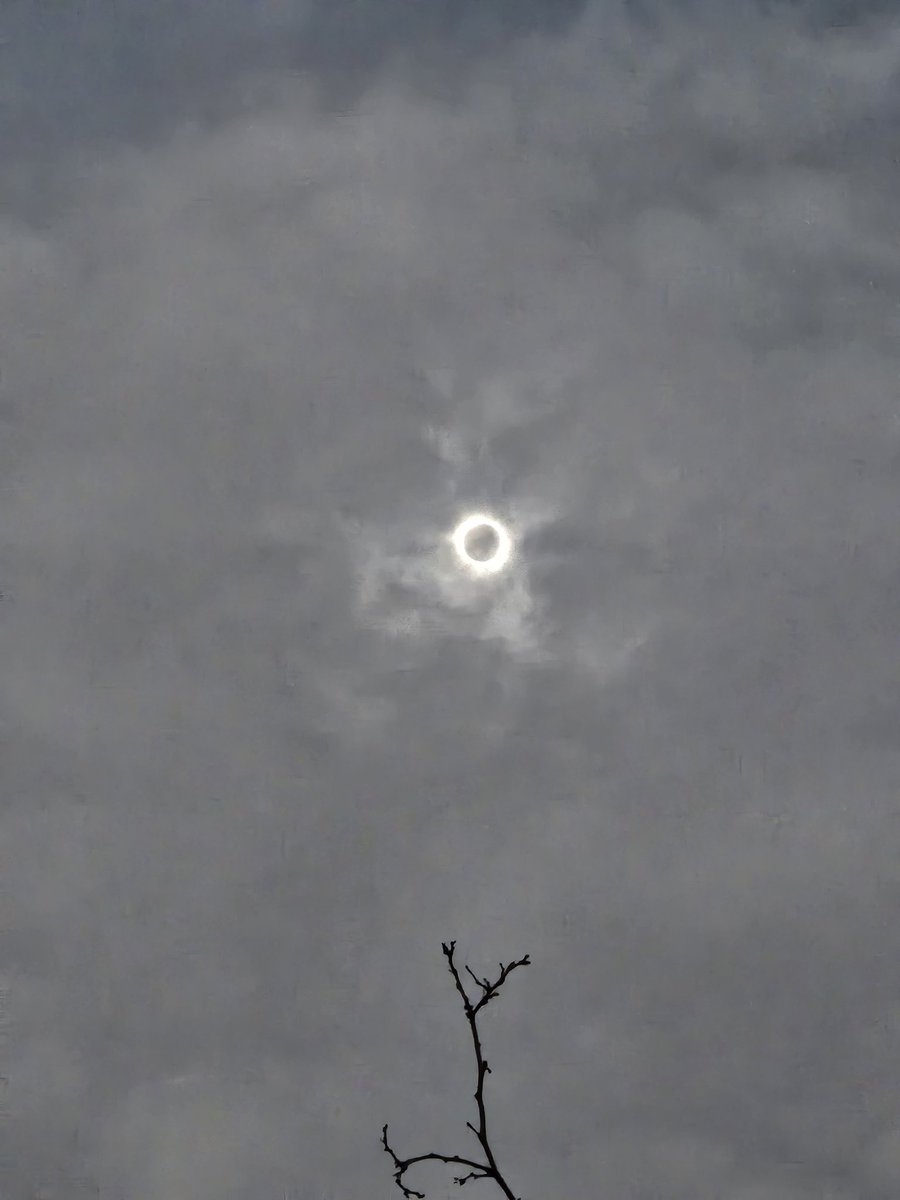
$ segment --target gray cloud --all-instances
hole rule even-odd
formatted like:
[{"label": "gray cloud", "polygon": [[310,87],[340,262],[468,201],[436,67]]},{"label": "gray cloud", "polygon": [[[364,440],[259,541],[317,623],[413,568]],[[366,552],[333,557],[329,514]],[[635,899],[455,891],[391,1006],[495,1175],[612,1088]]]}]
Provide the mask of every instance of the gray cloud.
[{"label": "gray cloud", "polygon": [[[223,5],[217,27],[183,9],[151,29],[136,10],[87,7],[82,20],[13,6],[3,30],[11,140],[0,221],[0,630],[3,808],[4,1196],[362,1196],[391,1183],[377,1133],[388,1119],[401,1146],[450,1144],[472,1098],[465,1032],[438,950],[452,936],[475,968],[528,951],[533,958],[486,1021],[497,1146],[520,1194],[883,1200],[898,1183],[897,735],[898,619],[896,123],[900,30],[889,12],[846,20],[833,8],[569,5],[555,22],[542,6],[438,6],[428,27],[401,4],[346,7]],[[511,569],[486,581],[461,573],[446,539],[461,514],[495,511],[517,538]]]}]

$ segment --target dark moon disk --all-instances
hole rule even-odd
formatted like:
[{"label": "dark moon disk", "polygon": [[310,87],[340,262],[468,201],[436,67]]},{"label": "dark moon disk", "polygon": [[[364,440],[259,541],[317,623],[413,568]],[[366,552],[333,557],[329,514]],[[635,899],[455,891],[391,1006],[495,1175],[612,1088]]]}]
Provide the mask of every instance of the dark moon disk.
[{"label": "dark moon disk", "polygon": [[498,552],[500,541],[497,532],[490,526],[483,525],[477,527],[467,534],[464,543],[466,553],[473,559],[479,562],[485,562],[492,558]]}]

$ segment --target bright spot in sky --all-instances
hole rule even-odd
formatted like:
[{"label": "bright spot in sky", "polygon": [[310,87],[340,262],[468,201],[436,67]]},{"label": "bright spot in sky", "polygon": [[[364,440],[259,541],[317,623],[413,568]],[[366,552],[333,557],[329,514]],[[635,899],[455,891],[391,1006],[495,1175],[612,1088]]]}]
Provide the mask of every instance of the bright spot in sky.
[{"label": "bright spot in sky", "polygon": [[493,574],[501,570],[509,561],[512,551],[512,540],[506,528],[496,518],[483,514],[474,514],[465,518],[454,530],[451,540],[458,557],[473,573],[480,575]]}]

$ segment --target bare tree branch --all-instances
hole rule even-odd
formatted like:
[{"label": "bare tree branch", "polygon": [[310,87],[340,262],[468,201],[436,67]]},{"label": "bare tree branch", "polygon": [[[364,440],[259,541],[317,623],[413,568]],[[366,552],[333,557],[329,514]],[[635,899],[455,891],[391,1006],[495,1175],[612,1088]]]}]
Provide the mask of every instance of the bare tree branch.
[{"label": "bare tree branch", "polygon": [[477,1066],[476,1090],[474,1094],[479,1118],[478,1127],[467,1121],[466,1125],[478,1139],[486,1161],[482,1163],[459,1156],[430,1152],[407,1159],[399,1158],[387,1140],[387,1124],[382,1129],[382,1147],[391,1156],[395,1168],[394,1179],[406,1199],[426,1200],[424,1194],[409,1188],[403,1182],[404,1173],[415,1164],[426,1161],[463,1165],[473,1168],[467,1175],[454,1177],[454,1182],[461,1187],[470,1179],[491,1179],[496,1183],[508,1200],[520,1200],[514,1194],[499,1169],[488,1138],[486,1110],[484,1100],[484,1084],[486,1076],[492,1072],[484,1056],[477,1024],[477,1015],[498,993],[500,988],[515,968],[530,964],[529,955],[506,965],[499,963],[500,974],[495,981],[478,978],[466,964],[465,969],[483,993],[474,1004],[465,989],[454,961],[455,940],[448,944],[442,942],[442,950],[445,956],[457,990],[461,997],[472,1037]]},{"label": "bare tree branch", "polygon": [[[382,1144],[384,1148],[392,1157],[395,1167],[395,1179],[406,1197],[417,1197],[421,1200],[425,1200],[424,1194],[407,1188],[402,1182],[402,1176],[408,1168],[419,1162],[431,1160],[451,1164],[471,1166],[475,1171],[484,1172],[486,1169],[484,1165],[462,1157],[453,1155],[449,1156],[434,1152],[428,1153],[403,1160],[398,1157],[387,1141],[387,1132],[388,1126],[384,1125],[382,1131]],[[464,1183],[467,1178],[479,1178],[484,1176],[471,1173],[461,1180],[455,1179],[459,1183]]]}]

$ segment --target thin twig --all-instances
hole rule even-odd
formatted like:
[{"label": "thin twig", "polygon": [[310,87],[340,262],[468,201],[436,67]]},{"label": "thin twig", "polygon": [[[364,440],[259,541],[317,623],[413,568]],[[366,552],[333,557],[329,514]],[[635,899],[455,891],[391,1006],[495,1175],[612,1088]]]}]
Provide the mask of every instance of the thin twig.
[{"label": "thin twig", "polygon": [[488,1138],[486,1110],[484,1100],[484,1081],[491,1070],[484,1056],[477,1024],[477,1015],[498,993],[500,988],[515,968],[530,964],[529,955],[506,965],[499,963],[500,973],[496,980],[480,979],[465,965],[465,969],[482,991],[480,999],[474,1004],[464,988],[454,961],[456,941],[441,944],[456,987],[462,999],[466,1017],[472,1036],[477,1066],[477,1081],[474,1096],[478,1111],[479,1123],[477,1128],[470,1122],[465,1123],[478,1139],[486,1160],[483,1164],[460,1156],[430,1152],[407,1159],[400,1158],[387,1141],[387,1124],[382,1128],[382,1147],[392,1158],[395,1169],[395,1181],[406,1199],[426,1200],[424,1194],[409,1188],[403,1182],[404,1173],[416,1163],[431,1161],[468,1166],[473,1168],[467,1175],[454,1177],[454,1182],[462,1187],[469,1179],[491,1179],[499,1186],[507,1200],[518,1200],[499,1170]]}]

